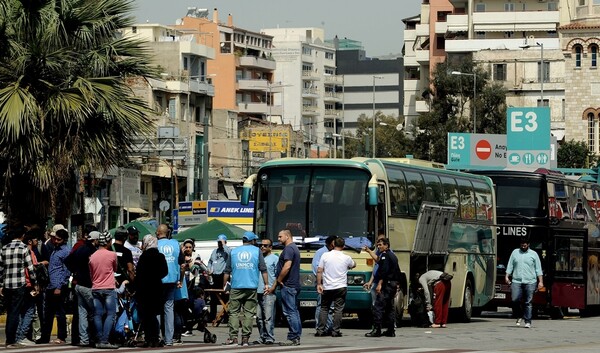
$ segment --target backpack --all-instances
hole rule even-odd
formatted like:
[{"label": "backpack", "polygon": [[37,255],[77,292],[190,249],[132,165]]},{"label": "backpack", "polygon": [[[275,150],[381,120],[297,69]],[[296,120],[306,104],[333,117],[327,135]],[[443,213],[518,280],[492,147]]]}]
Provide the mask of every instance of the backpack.
[{"label": "backpack", "polygon": [[43,264],[39,263],[41,264],[35,264],[34,267],[34,272],[36,280],[36,282],[39,286],[41,288],[46,288],[49,284],[50,283],[49,274],[47,267]]}]

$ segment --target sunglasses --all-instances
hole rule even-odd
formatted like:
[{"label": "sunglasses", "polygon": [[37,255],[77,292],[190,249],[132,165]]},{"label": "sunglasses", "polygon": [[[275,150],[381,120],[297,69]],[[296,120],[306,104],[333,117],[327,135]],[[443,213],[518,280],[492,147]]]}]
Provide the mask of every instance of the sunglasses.
[{"label": "sunglasses", "polygon": [[260,247],[269,247],[272,245],[266,244],[260,244]]}]

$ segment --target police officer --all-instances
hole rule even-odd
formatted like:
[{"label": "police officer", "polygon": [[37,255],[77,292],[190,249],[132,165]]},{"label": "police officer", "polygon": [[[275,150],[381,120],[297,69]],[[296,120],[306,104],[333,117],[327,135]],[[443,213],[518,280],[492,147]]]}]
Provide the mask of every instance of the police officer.
[{"label": "police officer", "polygon": [[[378,337],[382,336],[395,337],[395,314],[393,308],[393,303],[401,275],[398,260],[394,253],[389,250],[389,239],[382,238],[377,241],[377,247],[380,253],[378,264],[379,265],[374,282],[376,286],[376,297],[374,305],[374,325],[372,331],[364,335],[367,337]],[[382,333],[381,329],[384,324],[388,329]]]},{"label": "police officer", "polygon": [[231,254],[228,258],[226,264],[224,279],[226,283],[231,275],[231,287],[229,304],[228,308],[230,317],[229,322],[229,338],[223,345],[238,345],[238,335],[240,324],[240,314],[243,306],[242,323],[242,346],[248,346],[253,324],[253,319],[256,314],[257,300],[257,290],[263,292],[265,288],[258,288],[259,271],[262,274],[263,282],[268,284],[267,270],[263,255],[259,248],[255,246],[258,238],[253,232],[245,232],[242,240],[243,245],[232,250]]}]

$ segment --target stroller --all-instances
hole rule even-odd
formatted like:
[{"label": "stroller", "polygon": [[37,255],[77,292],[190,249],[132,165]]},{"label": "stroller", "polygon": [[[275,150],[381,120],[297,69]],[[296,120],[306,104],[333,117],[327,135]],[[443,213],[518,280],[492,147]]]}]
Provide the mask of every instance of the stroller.
[{"label": "stroller", "polygon": [[208,270],[202,261],[198,259],[194,264],[191,271],[194,275],[188,284],[188,290],[189,298],[185,325],[191,330],[195,327],[200,331],[204,333],[204,343],[215,343],[217,339],[216,335],[211,333],[208,329],[209,315],[209,308],[205,300],[204,288],[208,288],[212,283],[212,279],[208,274]]},{"label": "stroller", "polygon": [[113,332],[113,342],[122,346],[131,347],[136,347],[140,327],[140,323],[137,316],[137,310],[135,300],[128,294],[119,295],[118,302],[118,311]]}]

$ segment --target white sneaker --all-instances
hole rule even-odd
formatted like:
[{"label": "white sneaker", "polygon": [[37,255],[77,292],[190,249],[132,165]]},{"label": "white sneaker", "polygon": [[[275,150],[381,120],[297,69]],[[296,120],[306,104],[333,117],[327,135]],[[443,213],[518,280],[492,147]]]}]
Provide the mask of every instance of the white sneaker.
[{"label": "white sneaker", "polygon": [[521,326],[521,323],[522,319],[520,318],[516,320],[516,326]]},{"label": "white sneaker", "polygon": [[531,323],[526,323],[525,326],[525,328],[531,328]]},{"label": "white sneaker", "polygon": [[35,346],[36,344],[36,343],[26,338],[23,339],[18,342],[18,343],[25,346]]}]

